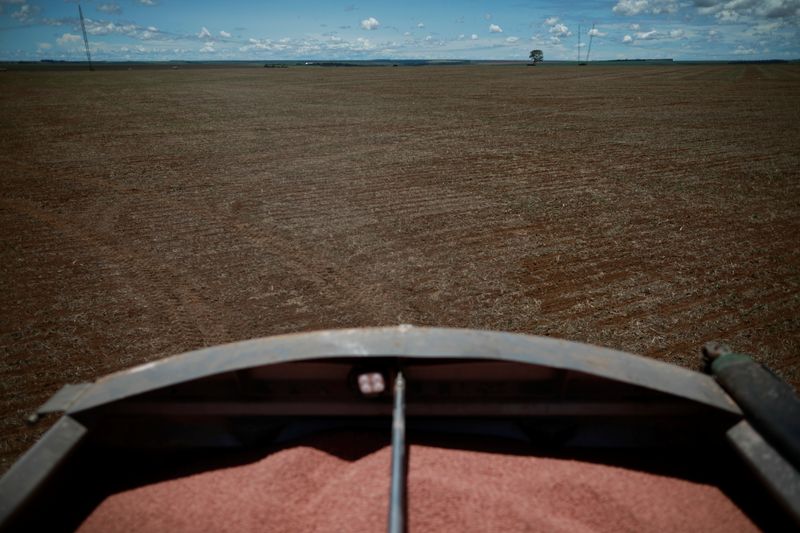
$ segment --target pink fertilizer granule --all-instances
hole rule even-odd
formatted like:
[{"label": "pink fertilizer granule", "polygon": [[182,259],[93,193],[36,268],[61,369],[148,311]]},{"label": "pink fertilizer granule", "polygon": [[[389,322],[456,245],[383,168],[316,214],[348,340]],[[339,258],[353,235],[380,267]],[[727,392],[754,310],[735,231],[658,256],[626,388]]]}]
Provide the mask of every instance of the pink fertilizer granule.
[{"label": "pink fertilizer granule", "polygon": [[[614,466],[531,455],[508,454],[413,444],[409,445],[408,503],[408,531],[448,532],[484,531],[601,532],[671,532],[675,531],[720,532],[759,531],[756,527],[717,487]],[[285,531],[386,532],[389,493],[390,449],[383,439],[367,433],[335,433],[315,436],[249,464],[209,471],[148,485],[109,496],[81,525],[80,532],[167,532],[174,533],[194,531],[243,532]]]}]

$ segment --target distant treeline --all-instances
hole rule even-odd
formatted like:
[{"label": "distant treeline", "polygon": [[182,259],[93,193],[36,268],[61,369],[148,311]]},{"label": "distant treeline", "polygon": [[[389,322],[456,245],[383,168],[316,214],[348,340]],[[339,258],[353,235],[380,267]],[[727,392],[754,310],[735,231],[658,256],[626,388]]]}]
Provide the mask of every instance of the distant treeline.
[{"label": "distant treeline", "polygon": [[376,66],[363,63],[357,63],[335,62],[306,62],[305,65],[311,66],[334,67],[348,67],[371,66]]},{"label": "distant treeline", "polygon": [[597,62],[611,63],[616,62],[671,62],[675,61],[671,58],[657,58],[653,59],[624,59],[606,60],[594,61]]},{"label": "distant treeline", "polygon": [[333,61],[309,61],[301,64],[308,66],[337,67],[357,67],[380,66],[413,66],[442,65],[463,65],[476,63],[475,61],[467,60],[396,60],[380,59],[378,60],[363,60],[347,62]]},{"label": "distant treeline", "polygon": [[730,64],[784,64],[798,61],[796,60],[792,61],[786,60],[772,59],[767,60],[737,60],[727,62]]},{"label": "distant treeline", "polygon": [[[526,65],[526,61],[465,60],[385,59],[371,60],[328,61],[306,60],[273,60],[269,62],[249,60],[245,61],[193,61],[181,60],[159,61],[93,61],[96,70],[170,69],[215,68],[251,68],[255,67],[274,68],[317,67],[397,67],[424,66],[477,65]],[[632,65],[685,64],[795,64],[800,63],[800,59],[785,59],[698,61],[676,60],[669,58],[644,59],[636,59],[595,60],[589,63],[599,65]],[[88,69],[88,63],[84,61],[75,61],[51,59],[39,60],[0,61],[0,67],[3,71],[14,70],[79,70]],[[553,67],[576,65],[576,61],[550,60],[540,64]]]}]

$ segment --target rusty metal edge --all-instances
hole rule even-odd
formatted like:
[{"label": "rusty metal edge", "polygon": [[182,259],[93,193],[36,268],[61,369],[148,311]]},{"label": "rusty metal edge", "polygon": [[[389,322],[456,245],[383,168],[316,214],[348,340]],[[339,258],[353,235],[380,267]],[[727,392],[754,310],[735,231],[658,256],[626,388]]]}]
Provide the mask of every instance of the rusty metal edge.
[{"label": "rusty metal edge", "polygon": [[75,414],[153,390],[226,372],[267,365],[304,360],[349,357],[354,358],[375,356],[426,359],[492,359],[539,365],[553,368],[580,372],[620,382],[639,386],[697,402],[732,414],[741,415],[740,409],[711,377],[688,369],[619,351],[580,343],[529,335],[478,330],[399,326],[395,327],[331,330],[275,336],[217,346],[189,352],[139,366],[101,378],[85,390],[65,412]]}]

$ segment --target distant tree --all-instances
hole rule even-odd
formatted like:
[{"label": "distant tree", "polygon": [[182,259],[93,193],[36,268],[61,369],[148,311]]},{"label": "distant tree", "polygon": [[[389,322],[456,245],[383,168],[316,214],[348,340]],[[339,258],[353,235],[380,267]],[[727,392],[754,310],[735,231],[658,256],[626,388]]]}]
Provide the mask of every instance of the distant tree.
[{"label": "distant tree", "polygon": [[543,61],[543,54],[542,50],[532,50],[529,55],[529,57],[533,62],[535,64],[539,63]]}]

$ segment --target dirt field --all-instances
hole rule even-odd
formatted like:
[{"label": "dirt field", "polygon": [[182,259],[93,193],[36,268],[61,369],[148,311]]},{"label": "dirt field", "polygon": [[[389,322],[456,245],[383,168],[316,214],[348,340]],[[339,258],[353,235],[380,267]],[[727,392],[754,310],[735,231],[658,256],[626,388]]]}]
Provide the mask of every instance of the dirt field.
[{"label": "dirt field", "polygon": [[488,66],[401,68],[322,68],[0,73],[0,471],[4,470],[49,424],[28,428],[23,419],[64,383],[90,380],[115,370],[203,346],[273,334],[317,329],[404,323],[508,330],[596,343],[698,369],[698,348],[705,340],[725,340],[738,350],[751,352],[797,386],[800,373],[800,65],[558,67]]}]

